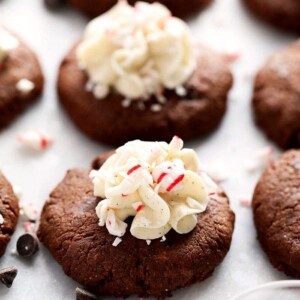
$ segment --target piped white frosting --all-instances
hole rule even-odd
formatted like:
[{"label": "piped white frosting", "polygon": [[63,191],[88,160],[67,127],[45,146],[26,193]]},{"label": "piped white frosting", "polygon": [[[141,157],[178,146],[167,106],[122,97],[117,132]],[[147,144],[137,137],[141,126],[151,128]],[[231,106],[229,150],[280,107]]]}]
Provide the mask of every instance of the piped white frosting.
[{"label": "piped white frosting", "polygon": [[183,141],[175,136],[170,144],[163,142],[154,142],[132,141],[117,149],[115,154],[110,157],[98,171],[94,170],[91,174],[94,186],[94,195],[103,198],[99,203],[96,209],[100,227],[105,225],[110,234],[121,237],[125,234],[128,224],[124,221],[130,216],[134,217],[130,230],[131,234],[138,239],[149,240],[161,238],[167,234],[172,228],[179,234],[185,234],[193,230],[197,223],[197,214],[205,212],[208,202],[208,193],[207,180],[201,175],[198,157],[192,149],[182,149]]},{"label": "piped white frosting", "polygon": [[153,95],[160,95],[163,89],[175,89],[183,85],[195,70],[196,60],[192,39],[187,25],[181,20],[172,16],[169,10],[164,6],[158,3],[151,4],[142,2],[138,2],[132,7],[125,1],[120,1],[113,8],[106,13],[91,21],[86,28],[83,40],[77,48],[77,57],[79,66],[87,72],[89,79],[93,84],[93,91],[96,98],[105,98],[112,88],[126,98],[133,99],[146,99]]}]

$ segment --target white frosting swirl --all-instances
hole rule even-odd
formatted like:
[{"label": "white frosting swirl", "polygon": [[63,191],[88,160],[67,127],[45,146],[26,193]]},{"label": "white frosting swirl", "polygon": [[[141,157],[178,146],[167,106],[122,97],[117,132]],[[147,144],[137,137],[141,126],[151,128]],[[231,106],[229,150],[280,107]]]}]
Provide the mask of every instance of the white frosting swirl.
[{"label": "white frosting swirl", "polygon": [[14,49],[19,46],[19,42],[17,38],[16,38],[12,35],[6,30],[2,27],[0,25],[0,63],[1,63],[11,50]]},{"label": "white frosting swirl", "polygon": [[83,40],[77,48],[77,55],[79,66],[87,71],[90,79],[94,86],[94,94],[100,98],[104,98],[112,88],[125,97],[131,99],[147,98],[154,94],[160,94],[164,88],[173,89],[185,83],[196,67],[196,58],[193,50],[192,39],[187,25],[181,20],[172,16],[169,10],[164,6],[158,3],[151,4],[138,1],[133,8],[125,1],[119,1],[111,10],[90,22],[86,29]]},{"label": "white frosting swirl", "polygon": [[206,210],[208,199],[208,191],[206,183],[199,174],[199,162],[196,153],[190,149],[182,149],[183,141],[175,136],[170,144],[163,142],[154,142],[132,141],[117,149],[115,154],[110,157],[98,171],[92,171],[90,176],[93,180],[95,196],[103,198],[95,209],[101,226],[106,226],[110,234],[120,237],[125,234],[127,226],[125,221],[130,215],[134,217],[130,230],[131,234],[139,239],[149,240],[162,237],[173,228],[178,234],[185,234],[193,230],[197,223],[197,214]]}]

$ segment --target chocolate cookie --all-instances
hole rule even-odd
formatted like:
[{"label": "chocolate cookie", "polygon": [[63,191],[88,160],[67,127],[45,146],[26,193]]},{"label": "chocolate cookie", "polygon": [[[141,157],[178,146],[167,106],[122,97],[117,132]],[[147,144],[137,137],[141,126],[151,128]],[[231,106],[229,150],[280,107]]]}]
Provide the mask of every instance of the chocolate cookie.
[{"label": "chocolate cookie", "polygon": [[300,43],[299,41],[292,44],[288,47],[280,52],[273,55],[262,68],[258,73],[255,80],[255,84],[253,102],[256,123],[263,129],[267,136],[278,144],[281,148],[296,148],[300,147],[300,90],[299,86],[300,74]]},{"label": "chocolate cookie", "polygon": [[0,171],[0,257],[3,255],[14,231],[16,227],[19,213],[18,200],[14,193],[11,185]]},{"label": "chocolate cookie", "polygon": [[20,44],[14,49],[10,50],[8,54],[0,64],[0,130],[9,124],[34,101],[38,98],[42,91],[43,85],[43,75],[38,61],[36,56],[32,50],[28,48],[28,46],[18,38]]},{"label": "chocolate cookie", "polygon": [[[122,243],[115,247],[111,246],[116,238],[109,234],[105,227],[99,227],[95,209],[100,199],[93,196],[93,186],[88,171],[76,169],[68,172],[64,179],[51,194],[42,211],[41,220],[38,236],[54,257],[62,266],[66,274],[93,292],[103,295],[111,295],[123,297],[136,294],[142,297],[154,296],[163,299],[176,289],[202,281],[211,275],[216,266],[220,264],[230,247],[234,223],[234,215],[229,206],[228,199],[222,191],[219,196],[211,200],[205,213],[200,214],[198,218],[198,224],[194,230],[188,234],[180,235],[173,230],[168,233],[164,242],[153,240],[151,244],[147,245],[146,241],[135,238],[128,231],[122,238]],[[107,158],[107,154],[97,158],[98,164]]]},{"label": "chocolate cookie", "polygon": [[256,15],[262,19],[278,27],[298,33],[300,32],[300,2],[297,0],[284,0],[286,1],[278,0],[243,0],[246,6]]},{"label": "chocolate cookie", "polygon": [[[203,9],[213,2],[210,0],[189,0],[188,3],[184,0],[162,0],[158,1],[152,0],[146,0],[145,2],[153,3],[154,2],[159,2],[163,4],[169,8],[175,16],[185,17],[189,15],[194,14],[199,11]],[[71,5],[80,10],[86,14],[91,17],[95,17],[103,13],[109,9],[118,2],[115,0],[67,0]],[[134,0],[129,0],[128,3],[133,4],[138,1]]]},{"label": "chocolate cookie", "polygon": [[149,140],[170,140],[175,134],[184,139],[189,139],[204,135],[212,131],[219,125],[226,110],[227,95],[232,85],[233,79],[229,68],[221,55],[215,53],[203,47],[200,51],[197,69],[185,85],[187,94],[181,97],[172,90],[165,90],[166,102],[159,111],[154,111],[150,108],[157,103],[155,98],[145,102],[145,108],[141,110],[140,101],[132,101],[131,106],[126,108],[121,105],[125,97],[112,92],[103,100],[96,99],[92,93],[86,90],[88,79],[86,72],[79,69],[76,57],[76,45],[62,62],[59,73],[58,82],[58,90],[60,101],[73,121],[82,131],[94,139],[101,142],[114,145],[120,145],[130,140],[138,139]]},{"label": "chocolate cookie", "polygon": [[262,246],[274,267],[284,272],[288,275],[300,278],[300,178],[300,150],[292,150],[283,154],[280,158],[267,168],[258,183],[256,187],[253,199],[253,205],[254,219],[257,230],[258,238]]}]

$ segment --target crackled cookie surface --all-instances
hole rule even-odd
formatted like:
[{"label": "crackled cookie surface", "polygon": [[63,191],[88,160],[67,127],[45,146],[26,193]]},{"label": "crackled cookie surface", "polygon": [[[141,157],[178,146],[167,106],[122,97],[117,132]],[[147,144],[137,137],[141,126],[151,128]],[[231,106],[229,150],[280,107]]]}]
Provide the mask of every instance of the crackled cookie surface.
[{"label": "crackled cookie surface", "polygon": [[0,129],[1,129],[8,125],[19,115],[33,102],[38,98],[42,91],[43,85],[43,75],[37,58],[33,51],[16,36],[4,28],[0,26]]},{"label": "crackled cookie surface", "polygon": [[255,223],[259,240],[262,246],[274,267],[288,275],[300,278],[300,242],[299,238],[300,234],[300,151],[296,150],[290,150],[282,155],[282,156],[268,167],[262,176],[255,190],[253,201],[253,210]]},{"label": "crackled cookie surface", "polygon": [[11,185],[0,171],[0,258],[4,254],[7,246],[16,227],[19,213],[18,200],[14,193]]},{"label": "crackled cookie surface", "polygon": [[253,105],[256,123],[266,134],[269,138],[278,144],[281,148],[296,148],[300,147],[300,89],[299,85],[300,73],[300,41],[297,41],[287,47],[279,52],[272,55],[258,73],[255,80],[253,99]]}]

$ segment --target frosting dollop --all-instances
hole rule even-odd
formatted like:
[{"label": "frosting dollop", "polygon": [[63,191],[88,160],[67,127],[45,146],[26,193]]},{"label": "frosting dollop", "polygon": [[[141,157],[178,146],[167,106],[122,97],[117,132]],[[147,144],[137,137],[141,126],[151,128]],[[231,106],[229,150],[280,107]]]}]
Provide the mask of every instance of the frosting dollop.
[{"label": "frosting dollop", "polygon": [[131,234],[138,239],[150,240],[162,237],[173,228],[178,234],[185,234],[193,230],[197,223],[197,214],[205,211],[208,203],[208,189],[204,179],[201,175],[198,157],[192,149],[182,149],[184,143],[179,137],[174,137],[170,144],[163,142],[154,142],[132,141],[117,149],[115,154],[106,161],[99,170],[93,170],[90,175],[94,185],[94,195],[103,198],[96,207],[96,213],[99,218],[99,226],[106,226],[110,234],[121,237],[125,234],[128,225],[125,221],[129,216],[134,217],[130,229]]},{"label": "frosting dollop", "polygon": [[2,62],[4,58],[8,55],[9,51],[18,47],[19,43],[18,39],[16,38],[6,30],[2,27],[0,25],[0,63]]},{"label": "frosting dollop", "polygon": [[79,66],[87,72],[96,97],[104,99],[112,87],[127,99],[146,99],[153,95],[159,95],[164,88],[173,89],[184,84],[193,72],[196,66],[196,59],[191,36],[187,25],[181,20],[172,16],[169,10],[164,6],[158,3],[151,4],[142,2],[137,2],[134,7],[129,5],[126,1],[119,1],[111,10],[90,22],[87,27],[82,41],[77,49],[77,57]]}]

